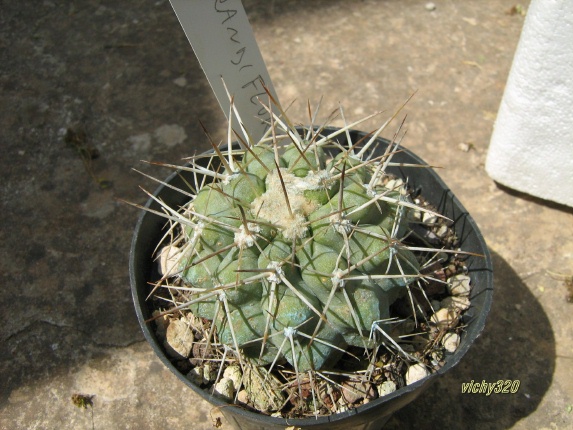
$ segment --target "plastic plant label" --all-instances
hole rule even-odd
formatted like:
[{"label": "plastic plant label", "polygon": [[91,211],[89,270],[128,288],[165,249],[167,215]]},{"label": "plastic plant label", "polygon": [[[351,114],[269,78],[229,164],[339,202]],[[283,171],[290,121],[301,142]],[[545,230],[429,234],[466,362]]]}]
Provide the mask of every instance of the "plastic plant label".
[{"label": "plastic plant label", "polygon": [[[263,86],[267,88],[278,103],[277,97],[245,11],[240,0],[170,0],[171,4],[225,115],[229,118],[230,110],[230,102],[225,86],[232,97],[242,122],[255,143],[262,136],[267,128],[270,114],[259,102],[259,98],[268,105],[268,96]],[[232,115],[233,129],[239,130],[236,116]]]}]

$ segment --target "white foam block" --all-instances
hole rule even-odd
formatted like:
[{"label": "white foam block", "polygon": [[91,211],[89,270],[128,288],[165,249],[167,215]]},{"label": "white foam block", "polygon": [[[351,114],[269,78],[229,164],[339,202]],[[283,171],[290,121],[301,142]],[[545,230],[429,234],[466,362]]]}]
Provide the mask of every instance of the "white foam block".
[{"label": "white foam block", "polygon": [[499,110],[486,161],[486,170],[494,180],[508,187],[545,199],[573,207],[573,0],[533,0],[530,5]]}]

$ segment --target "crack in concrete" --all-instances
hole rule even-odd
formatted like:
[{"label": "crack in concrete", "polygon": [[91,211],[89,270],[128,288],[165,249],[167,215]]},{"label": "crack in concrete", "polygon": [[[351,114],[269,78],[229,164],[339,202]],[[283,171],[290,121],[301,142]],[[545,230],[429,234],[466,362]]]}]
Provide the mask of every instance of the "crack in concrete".
[{"label": "crack in concrete", "polygon": [[22,335],[31,330],[36,326],[46,325],[62,329],[68,329],[77,332],[86,337],[89,338],[91,344],[100,348],[125,348],[137,344],[146,342],[145,338],[121,343],[116,343],[100,342],[96,341],[90,333],[77,327],[68,324],[60,323],[44,319],[36,320],[31,322],[16,332],[10,334],[6,337],[1,339],[2,343],[8,342],[21,335]]}]

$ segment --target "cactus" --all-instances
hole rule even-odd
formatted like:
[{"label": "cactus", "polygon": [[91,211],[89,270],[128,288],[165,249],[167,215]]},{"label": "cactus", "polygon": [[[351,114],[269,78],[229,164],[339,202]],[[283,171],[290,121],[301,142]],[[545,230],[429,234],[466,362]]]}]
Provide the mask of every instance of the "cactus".
[{"label": "cactus", "polygon": [[269,106],[270,128],[259,142],[250,141],[247,133],[239,145],[232,146],[230,122],[228,146],[224,150],[213,144],[214,153],[192,158],[190,164],[180,168],[194,174],[198,189],[192,188],[189,203],[181,209],[164,207],[166,217],[171,220],[167,244],[161,251],[162,283],[170,293],[174,310],[190,311],[194,316],[211,322],[206,336],[209,344],[217,345],[242,366],[264,366],[270,372],[279,365],[289,364],[300,386],[303,375],[315,375],[334,366],[349,349],[362,348],[371,364],[375,361],[377,349],[383,345],[412,361],[419,361],[406,353],[388,333],[391,321],[390,307],[398,298],[406,296],[412,301],[411,287],[425,280],[420,270],[428,261],[421,256],[443,251],[407,245],[404,239],[411,235],[410,222],[422,213],[440,219],[441,215],[413,203],[403,182],[390,179],[386,171],[398,146],[394,140],[380,157],[372,157],[372,147],[388,121],[363,142],[338,143],[337,138],[359,122],[326,133],[323,128],[296,129],[282,112],[277,115]]}]

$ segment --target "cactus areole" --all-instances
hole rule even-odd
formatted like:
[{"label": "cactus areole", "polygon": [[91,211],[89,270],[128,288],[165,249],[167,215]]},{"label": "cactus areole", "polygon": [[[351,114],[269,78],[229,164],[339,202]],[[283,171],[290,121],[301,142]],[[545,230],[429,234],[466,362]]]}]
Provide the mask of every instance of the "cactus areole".
[{"label": "cactus areole", "polygon": [[[380,143],[379,134],[387,125],[353,143],[348,130],[357,123],[338,129],[320,127],[294,128],[284,116],[273,114],[269,130],[259,142],[250,142],[247,135],[232,145],[229,124],[229,144],[206,155],[193,157],[188,165],[180,167],[180,172],[193,179],[176,191],[186,195],[186,204],[173,207],[152,195],[159,210],[149,210],[168,219],[157,253],[159,280],[153,290],[159,297],[153,320],[176,314],[202,322],[188,327],[203,342],[199,353],[195,350],[192,362],[199,367],[202,360],[211,360],[220,366],[214,386],[227,366],[236,366],[242,376],[234,391],[250,390],[247,376],[256,368],[267,382],[272,372],[279,372],[277,390],[291,393],[258,407],[268,413],[279,410],[292,395],[309,408],[288,416],[340,412],[331,390],[322,392],[322,382],[341,392],[347,370],[339,371],[341,358],[345,369],[352,368],[364,384],[380,379],[389,356],[400,357],[407,363],[432,370],[431,359],[410,347],[407,351],[396,327],[408,319],[414,330],[432,332],[423,348],[426,355],[438,342],[436,333],[456,327],[420,305],[426,284],[451,281],[435,279],[435,272],[427,269],[438,261],[448,260],[456,252],[422,238],[416,224],[446,232],[452,222],[412,196],[406,182],[389,174],[387,169],[412,167],[392,160],[400,150],[396,141],[381,150],[374,147]],[[396,317],[390,310],[398,300],[410,305],[410,317]],[[467,294],[449,302],[464,305],[469,302],[469,277],[456,281],[467,286]],[[441,313],[457,321],[465,308],[460,307]],[[456,236],[450,229],[450,245],[456,245]],[[391,354],[381,360],[381,349]],[[189,358],[189,351],[181,353],[181,358]],[[256,400],[248,403],[257,408]]]}]

